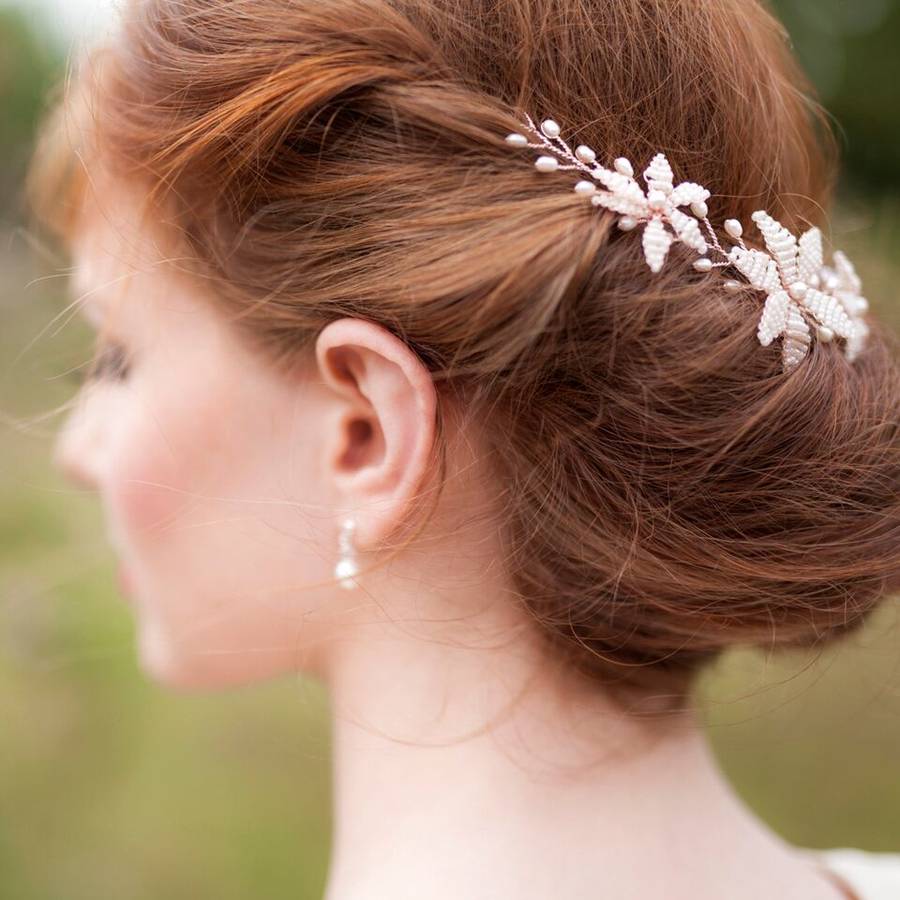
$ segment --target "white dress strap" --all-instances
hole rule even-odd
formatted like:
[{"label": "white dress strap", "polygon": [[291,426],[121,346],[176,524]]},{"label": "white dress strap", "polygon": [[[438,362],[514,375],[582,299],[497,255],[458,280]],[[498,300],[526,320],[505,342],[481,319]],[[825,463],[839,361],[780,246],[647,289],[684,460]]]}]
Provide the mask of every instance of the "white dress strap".
[{"label": "white dress strap", "polygon": [[856,895],[857,900],[900,900],[900,853],[869,851],[852,847],[836,847],[823,849],[799,848],[816,863],[832,873]]}]

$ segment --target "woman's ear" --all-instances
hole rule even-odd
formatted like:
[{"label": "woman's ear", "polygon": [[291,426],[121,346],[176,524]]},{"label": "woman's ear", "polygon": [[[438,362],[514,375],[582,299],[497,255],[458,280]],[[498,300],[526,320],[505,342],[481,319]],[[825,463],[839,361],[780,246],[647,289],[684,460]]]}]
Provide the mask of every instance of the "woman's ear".
[{"label": "woman's ear", "polygon": [[371,321],[344,317],[325,326],[316,338],[315,353],[319,375],[335,392],[335,415],[322,425],[333,432],[324,436],[328,455],[322,464],[357,523],[356,538],[362,549],[384,539],[403,520],[416,496],[426,484],[435,437],[436,393],[431,375],[413,351],[387,330]]}]

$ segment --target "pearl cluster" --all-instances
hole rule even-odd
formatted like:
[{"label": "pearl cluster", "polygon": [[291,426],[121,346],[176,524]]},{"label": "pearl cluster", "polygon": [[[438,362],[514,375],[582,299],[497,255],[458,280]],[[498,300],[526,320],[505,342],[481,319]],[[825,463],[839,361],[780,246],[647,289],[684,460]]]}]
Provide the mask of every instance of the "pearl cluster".
[{"label": "pearl cluster", "polygon": [[[691,181],[675,185],[671,167],[664,153],[657,153],[642,174],[646,189],[637,182],[631,162],[622,156],[614,160],[611,170],[597,163],[595,150],[582,143],[573,151],[561,137],[560,125],[552,119],[545,119],[538,128],[526,113],[527,127],[538,142],[519,132],[510,133],[505,140],[514,147],[545,150],[533,163],[540,173],[575,169],[589,176],[576,182],[574,192],[618,215],[617,226],[627,232],[643,224],[642,246],[646,263],[654,274],[662,269],[672,242],[681,242],[699,254],[692,267],[705,274],[718,267],[735,270],[745,280],[727,279],[724,287],[733,292],[743,291],[747,283],[767,296],[756,333],[763,347],[782,337],[782,361],[785,372],[796,367],[808,353],[813,325],[818,340],[829,343],[836,335],[844,340],[844,353],[851,362],[861,350],[869,330],[863,317],[869,305],[861,293],[861,284],[850,261],[839,250],[834,253],[834,267],[824,266],[821,233],[815,226],[797,238],[765,211],[756,211],[751,216],[763,238],[766,252],[745,246],[742,225],[737,219],[726,219],[722,227],[735,246],[726,252],[708,218],[709,190]],[[706,255],[711,249],[721,257],[717,262]],[[691,216],[681,209],[688,206]]]}]

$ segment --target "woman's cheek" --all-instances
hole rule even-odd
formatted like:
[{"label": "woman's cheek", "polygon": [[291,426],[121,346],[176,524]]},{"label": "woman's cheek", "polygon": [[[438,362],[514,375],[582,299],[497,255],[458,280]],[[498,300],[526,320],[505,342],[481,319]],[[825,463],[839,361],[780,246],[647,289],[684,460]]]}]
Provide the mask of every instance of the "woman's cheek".
[{"label": "woman's cheek", "polygon": [[166,464],[161,455],[142,449],[139,458],[133,458],[122,464],[112,473],[109,488],[109,511],[113,521],[113,527],[117,528],[129,549],[138,555],[165,533],[167,525],[177,518],[179,510],[184,505],[184,495],[179,491],[173,467]]},{"label": "woman's cheek", "polygon": [[126,546],[145,564],[161,565],[179,554],[194,557],[199,532],[179,530],[179,523],[189,520],[221,520],[223,512],[214,499],[231,491],[228,472],[242,471],[241,460],[235,460],[234,435],[227,430],[232,424],[228,415],[218,404],[218,395],[201,384],[188,382],[179,389],[165,382],[141,391],[118,418],[110,463],[108,488],[110,512]]},{"label": "woman's cheek", "polygon": [[166,437],[167,431],[172,440],[178,437],[162,423],[147,427],[132,420],[130,429],[120,436],[110,468],[108,487],[110,512],[127,545],[138,554],[160,540],[164,540],[167,530],[191,501],[192,491],[199,487],[191,470],[191,460],[177,451]]}]

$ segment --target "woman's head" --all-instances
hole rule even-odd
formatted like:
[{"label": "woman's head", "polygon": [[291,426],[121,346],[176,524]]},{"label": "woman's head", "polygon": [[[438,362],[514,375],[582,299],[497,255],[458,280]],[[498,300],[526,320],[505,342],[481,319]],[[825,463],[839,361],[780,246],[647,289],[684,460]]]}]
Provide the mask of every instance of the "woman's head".
[{"label": "woman's head", "polygon": [[[276,0],[146,0],[125,7],[123,32],[87,66],[57,124],[77,123],[77,155],[55,155],[64,126],[49,131],[33,180],[37,205],[70,239],[83,284],[117,290],[114,321],[135,340],[132,383],[92,385],[62,439],[61,458],[102,491],[111,523],[138,581],[142,634],[161,674],[179,681],[234,681],[303,665],[323,671],[356,621],[415,611],[411,580],[421,576],[423,596],[461,597],[460,584],[514,634],[537,636],[549,660],[564,660],[614,696],[685,692],[700,666],[735,644],[809,645],[854,629],[898,578],[900,523],[897,361],[877,326],[854,364],[835,345],[817,344],[797,371],[784,375],[778,350],[756,341],[759,295],[728,293],[717,273],[698,274],[677,245],[661,274],[648,273],[639,243],[573,194],[566,176],[536,175],[529,156],[512,155],[504,137],[519,126],[518,109],[553,117],[607,161],[623,155],[639,164],[663,150],[679,176],[708,186],[713,221],[765,208],[793,229],[821,218],[833,177],[830,137],[787,51],[783,32],[759,5],[745,3],[519,0],[490,7],[461,0],[331,0],[308,5]],[[359,591],[345,594],[331,580],[340,521],[354,513],[364,562]],[[469,614],[449,602],[439,615]]]},{"label": "woman's head", "polygon": [[[365,490],[375,500],[380,489],[394,502],[433,438],[434,391],[411,352],[395,338],[388,347],[372,326],[345,317],[318,334],[316,370],[301,362],[291,374],[268,367],[215,309],[201,284],[185,278],[137,220],[135,198],[118,186],[90,210],[74,246],[73,286],[83,313],[98,331],[98,352],[88,381],[55,446],[58,463],[74,480],[100,493],[111,542],[119,554],[138,621],[144,667],[171,684],[235,682],[301,666],[319,668],[314,647],[322,641],[316,610],[327,609],[329,619],[342,615],[331,577],[335,516],[358,500],[352,480],[369,477]],[[412,434],[407,418],[392,419],[384,435],[355,434],[366,418],[357,405],[371,403],[383,420],[411,401],[403,387],[414,384],[422,410]],[[372,508],[363,519],[360,537],[369,540],[380,510]],[[398,480],[376,483],[377,476],[391,464]],[[381,339],[376,352],[367,352],[367,342]]]}]

